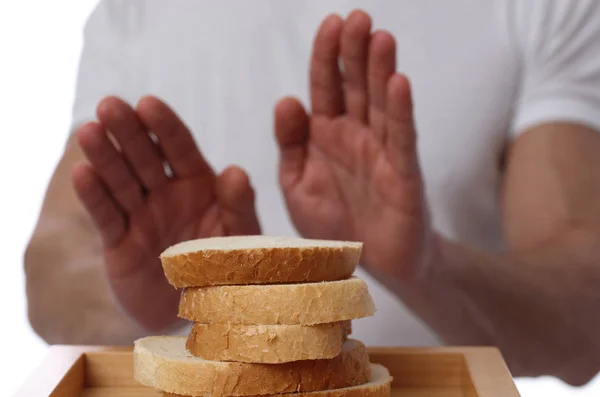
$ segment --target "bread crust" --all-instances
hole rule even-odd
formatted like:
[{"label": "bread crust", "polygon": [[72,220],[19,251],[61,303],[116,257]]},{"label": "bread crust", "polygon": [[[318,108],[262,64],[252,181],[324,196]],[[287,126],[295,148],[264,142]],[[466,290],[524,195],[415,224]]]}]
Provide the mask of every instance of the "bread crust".
[{"label": "bread crust", "polygon": [[[371,373],[377,375],[368,382],[362,385],[345,388],[329,390],[300,393],[294,393],[293,397],[389,397],[391,394],[391,383],[393,379],[386,368],[378,364],[371,364]],[[169,393],[163,393],[163,397],[183,397],[180,395]],[[280,395],[263,395],[263,397],[284,397]]]},{"label": "bread crust", "polygon": [[194,323],[186,342],[186,348],[194,355],[208,360],[225,361],[233,361],[251,363],[266,363],[275,364],[303,360],[327,359],[335,357],[340,353],[350,327],[350,321],[340,322],[310,326],[298,325],[246,325],[224,324],[206,324]]},{"label": "bread crust", "polygon": [[134,345],[134,377],[140,383],[164,392],[192,396],[209,396],[213,397],[275,394],[335,389],[360,385],[368,382],[371,375],[371,369],[365,345],[355,340],[347,340],[341,354],[332,359],[288,362],[281,364],[254,364],[231,362],[207,361],[188,354],[185,348],[185,337],[146,337],[136,341]]},{"label": "bread crust", "polygon": [[299,284],[263,285],[229,286],[217,286],[197,288],[187,288],[182,291],[179,307],[179,317],[199,323],[216,323],[254,325],[284,324],[289,325],[309,325],[330,323],[367,317],[375,314],[375,306],[366,283],[361,279],[353,276],[348,279],[339,281]]},{"label": "bread crust", "polygon": [[173,254],[166,250],[160,257],[165,276],[170,284],[177,288],[196,287],[216,285],[241,285],[254,284],[297,283],[340,280],[350,277],[358,266],[362,248],[361,243],[350,243],[334,246],[308,246],[232,249],[220,249],[208,248],[195,251]]}]

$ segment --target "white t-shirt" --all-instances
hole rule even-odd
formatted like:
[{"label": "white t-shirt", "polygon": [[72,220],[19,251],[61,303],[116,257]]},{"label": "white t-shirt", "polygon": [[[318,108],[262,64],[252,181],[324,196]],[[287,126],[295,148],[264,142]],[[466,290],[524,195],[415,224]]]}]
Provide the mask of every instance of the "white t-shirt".
[{"label": "white t-shirt", "polygon": [[[503,249],[500,201],[501,177],[500,158],[506,143],[534,124],[554,120],[576,121],[600,128],[600,1],[504,0],[402,0],[394,1],[304,0],[272,1],[102,0],[87,22],[73,114],[74,125],[95,117],[95,106],[104,95],[118,95],[134,104],[144,94],[155,94],[170,104],[190,127],[203,153],[218,171],[235,162],[248,171],[256,191],[258,212],[265,234],[291,235],[296,233],[290,222],[277,181],[278,154],[273,131],[273,105],[282,95],[297,95],[308,105],[308,69],[312,40],[319,24],[330,11],[343,15],[358,6],[372,15],[375,27],[389,30],[397,40],[397,66],[412,79],[419,143],[419,150],[434,227],[443,235],[481,249],[496,251]],[[355,336],[371,345],[430,345],[438,343],[435,336],[391,294],[361,270],[357,273],[367,280],[378,310],[376,316],[355,322]]]}]

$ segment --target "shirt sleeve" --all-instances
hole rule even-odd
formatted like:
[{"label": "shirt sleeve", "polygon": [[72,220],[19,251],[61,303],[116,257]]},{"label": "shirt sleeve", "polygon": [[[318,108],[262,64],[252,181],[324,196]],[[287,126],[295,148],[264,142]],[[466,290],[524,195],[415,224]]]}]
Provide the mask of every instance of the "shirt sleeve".
[{"label": "shirt sleeve", "polygon": [[136,66],[134,48],[132,41],[136,13],[140,11],[133,7],[130,3],[138,3],[119,0],[101,0],[91,14],[85,25],[83,35],[83,45],[79,60],[72,111],[72,131],[85,122],[96,119],[96,107],[101,99],[109,95],[117,96],[133,105],[139,95],[140,79],[140,74],[136,72]]},{"label": "shirt sleeve", "polygon": [[511,131],[514,138],[532,126],[550,122],[572,122],[579,123],[600,131],[600,1],[594,0],[523,0],[518,3],[513,3],[513,30],[521,60],[521,83]]}]

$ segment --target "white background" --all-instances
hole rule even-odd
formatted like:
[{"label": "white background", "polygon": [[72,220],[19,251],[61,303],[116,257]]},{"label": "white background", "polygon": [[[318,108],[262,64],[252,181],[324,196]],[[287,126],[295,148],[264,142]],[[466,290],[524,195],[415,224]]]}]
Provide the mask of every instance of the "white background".
[{"label": "white background", "polygon": [[[83,26],[97,0],[0,0],[0,135],[0,246],[2,253],[0,284],[0,344],[0,377],[2,381],[2,395],[12,395],[41,360],[46,350],[46,345],[33,333],[27,321],[22,258],[25,245],[34,226],[45,189],[53,169],[60,156],[70,121],[70,109],[72,101]],[[572,389],[553,379],[518,380],[517,384],[524,397],[600,396],[600,376],[585,388]]]}]

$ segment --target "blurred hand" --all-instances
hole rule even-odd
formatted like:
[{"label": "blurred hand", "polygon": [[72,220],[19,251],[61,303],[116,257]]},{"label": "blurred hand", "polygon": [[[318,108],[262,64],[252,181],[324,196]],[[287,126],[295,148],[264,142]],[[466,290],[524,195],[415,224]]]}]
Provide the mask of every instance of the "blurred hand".
[{"label": "blurred hand", "polygon": [[[255,211],[254,194],[246,174],[238,167],[230,167],[218,176],[206,162],[185,125],[167,105],[152,97],[143,98],[135,110],[118,98],[109,97],[103,100],[97,107],[98,122],[89,123],[81,127],[77,133],[78,141],[89,161],[74,168],[72,176],[74,186],[81,201],[91,216],[103,240],[106,271],[116,298],[126,312],[141,325],[152,332],[176,324],[179,292],[167,283],[158,258],[160,253],[169,246],[180,241],[202,237],[261,233]],[[171,175],[165,172],[164,163],[171,169]],[[150,132],[155,136],[156,140],[151,139]]]},{"label": "blurred hand", "polygon": [[[409,82],[403,75],[396,73],[395,40],[385,31],[371,32],[371,20],[367,14],[356,10],[344,21],[336,16],[329,16],[321,25],[314,41],[310,72],[311,113],[309,117],[298,100],[287,97],[279,102],[275,111],[276,136],[281,150],[280,167],[280,182],[292,220],[300,233],[307,237],[360,241],[364,243],[362,261],[368,271],[381,278],[407,279],[415,275],[424,264],[432,234],[430,230],[421,174],[418,162]],[[343,74],[337,65],[341,56]]]}]

